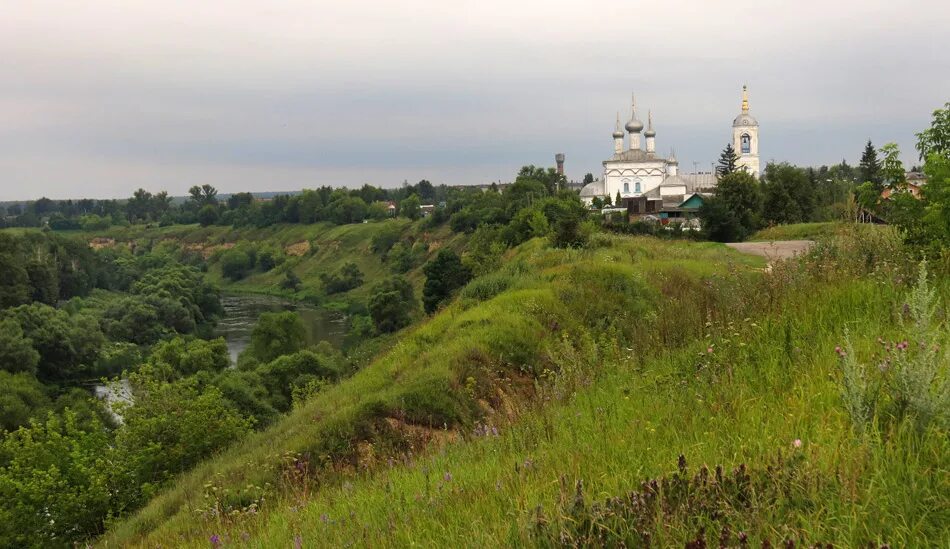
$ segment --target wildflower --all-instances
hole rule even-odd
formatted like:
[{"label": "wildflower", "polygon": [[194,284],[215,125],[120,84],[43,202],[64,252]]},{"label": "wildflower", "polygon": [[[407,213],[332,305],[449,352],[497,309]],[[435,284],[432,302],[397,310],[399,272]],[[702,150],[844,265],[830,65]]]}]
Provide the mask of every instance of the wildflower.
[{"label": "wildflower", "polygon": [[896,348],[901,351],[906,350],[909,346],[909,342],[906,340],[903,341],[897,344]]},{"label": "wildflower", "polygon": [[445,472],[443,478],[445,482],[450,482],[452,479],[453,478],[450,472]]},{"label": "wildflower", "polygon": [[802,443],[801,439],[795,439],[792,444],[794,448],[798,449],[802,447]]},{"label": "wildflower", "polygon": [[326,513],[322,513],[320,518],[323,523],[326,524],[329,522],[329,518],[327,514]]},{"label": "wildflower", "polygon": [[303,544],[302,543],[302,538],[300,534],[296,534],[294,538],[294,548],[297,549],[302,549]]},{"label": "wildflower", "polygon": [[841,346],[836,346],[835,348],[835,352],[838,356],[842,358],[846,356],[847,352],[843,350]]},{"label": "wildflower", "polygon": [[706,351],[708,355],[713,353],[713,348],[712,346],[708,346]]},{"label": "wildflower", "polygon": [[216,548],[220,546],[221,544],[221,539],[219,535],[215,534],[213,534],[210,538],[211,545]]}]

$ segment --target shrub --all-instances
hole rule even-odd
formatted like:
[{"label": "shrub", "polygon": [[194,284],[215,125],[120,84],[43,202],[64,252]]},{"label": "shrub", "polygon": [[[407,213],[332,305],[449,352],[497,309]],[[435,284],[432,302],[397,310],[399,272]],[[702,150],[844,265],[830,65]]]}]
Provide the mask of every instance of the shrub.
[{"label": "shrub", "polygon": [[373,290],[373,294],[370,299],[368,307],[375,326],[381,332],[391,332],[399,330],[410,323],[412,313],[417,307],[412,286],[406,279],[400,276],[394,276],[376,285]]},{"label": "shrub", "polygon": [[363,284],[363,274],[355,263],[349,262],[342,266],[340,270],[335,273],[321,273],[320,278],[324,285],[326,294],[332,294],[346,292]]},{"label": "shrub", "polygon": [[944,323],[936,317],[937,308],[936,293],[929,285],[926,262],[921,262],[916,285],[909,293],[903,309],[902,324],[907,338],[897,342],[886,342],[881,339],[882,353],[874,366],[859,362],[850,339],[846,334],[844,346],[836,348],[841,364],[841,393],[844,406],[848,412],[857,431],[866,432],[874,419],[883,416],[901,420],[906,417],[910,418],[922,429],[933,422],[944,429],[950,428],[950,347]]},{"label": "shrub", "polygon": [[505,273],[492,273],[475,279],[465,286],[460,293],[461,298],[471,299],[478,301],[485,301],[503,292],[511,287],[513,279],[512,275]]},{"label": "shrub", "polygon": [[253,263],[249,255],[245,252],[233,249],[226,252],[221,256],[220,263],[223,276],[233,281],[237,281],[243,279],[251,269],[253,267]]},{"label": "shrub", "polygon": [[302,282],[300,278],[296,274],[293,270],[289,269],[285,272],[285,277],[280,284],[281,288],[295,292],[299,291]]}]

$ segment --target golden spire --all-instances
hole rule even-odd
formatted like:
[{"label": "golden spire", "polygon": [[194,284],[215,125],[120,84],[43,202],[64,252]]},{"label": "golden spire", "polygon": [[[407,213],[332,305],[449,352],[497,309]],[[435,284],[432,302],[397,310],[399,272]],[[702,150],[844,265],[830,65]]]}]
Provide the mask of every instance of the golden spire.
[{"label": "golden spire", "polygon": [[743,113],[749,113],[749,107],[747,87],[746,85],[743,85],[742,92],[742,104],[741,108]]}]

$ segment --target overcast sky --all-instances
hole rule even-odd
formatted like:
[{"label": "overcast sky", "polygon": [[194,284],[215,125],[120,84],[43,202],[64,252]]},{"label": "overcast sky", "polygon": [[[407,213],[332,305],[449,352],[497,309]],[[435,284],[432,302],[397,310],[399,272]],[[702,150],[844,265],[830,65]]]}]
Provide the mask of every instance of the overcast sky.
[{"label": "overcast sky", "polygon": [[568,176],[579,180],[612,152],[611,136],[617,111],[629,119],[629,96],[635,90],[642,120],[653,109],[659,152],[675,148],[682,170],[708,169],[731,136],[731,120],[739,112],[741,84],[750,85],[752,114],[760,120],[760,156],[805,165],[857,161],[865,140],[899,143],[908,163],[916,160],[913,133],[927,126],[932,111],[950,100],[950,2],[943,0],[649,1],[403,0],[399,2],[340,1],[10,0],[0,13],[0,200],[52,197],[127,197],[137,187],[183,195],[193,184],[211,183],[222,192],[288,190],[325,185],[397,185],[426,178],[435,183],[464,184],[509,180],[523,164],[552,165],[554,152],[566,152]]}]

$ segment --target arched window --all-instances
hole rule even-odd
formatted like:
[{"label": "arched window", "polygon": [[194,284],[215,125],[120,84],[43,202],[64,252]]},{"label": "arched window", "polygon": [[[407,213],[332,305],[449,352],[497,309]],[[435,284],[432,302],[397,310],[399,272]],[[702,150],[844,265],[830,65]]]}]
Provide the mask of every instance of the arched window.
[{"label": "arched window", "polygon": [[740,138],[741,151],[743,154],[747,154],[751,152],[751,140],[749,134],[742,134]]},{"label": "arched window", "polygon": [[635,184],[635,191],[636,193],[640,193],[641,191],[641,183],[640,181],[636,181]]},{"label": "arched window", "polygon": [[629,193],[629,184],[628,182],[624,182],[623,187],[623,192],[625,193]]}]

